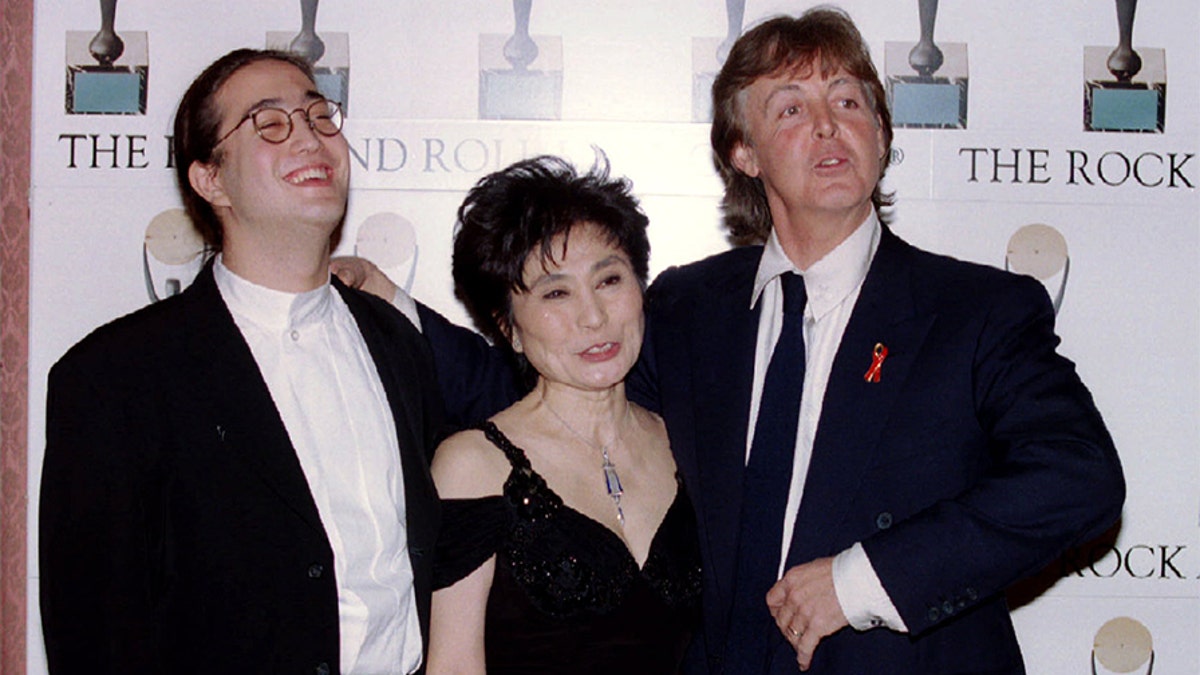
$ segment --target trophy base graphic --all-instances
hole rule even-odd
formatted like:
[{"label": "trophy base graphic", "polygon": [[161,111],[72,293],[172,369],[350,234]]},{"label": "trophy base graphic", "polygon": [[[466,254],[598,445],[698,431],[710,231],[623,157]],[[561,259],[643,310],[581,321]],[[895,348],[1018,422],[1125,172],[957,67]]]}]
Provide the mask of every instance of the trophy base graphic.
[{"label": "trophy base graphic", "polygon": [[967,103],[968,83],[966,79],[954,80],[939,77],[925,78],[918,76],[889,76],[887,82],[889,101],[894,127],[911,128],[967,128]]},{"label": "trophy base graphic", "polygon": [[1165,125],[1165,82],[1152,87],[1146,85],[1103,81],[1086,83],[1085,102],[1085,131],[1096,131],[1152,133],[1162,133]]},{"label": "trophy base graphic", "polygon": [[349,77],[349,67],[335,68],[315,67],[314,74],[318,90],[326,99],[337,102],[341,105],[344,115],[348,109]]},{"label": "trophy base graphic", "polygon": [[536,56],[528,58],[524,62],[510,61],[504,54],[506,44],[513,36],[498,34],[479,34],[479,118],[487,120],[561,120],[563,80],[561,37],[544,35],[526,36],[526,41]]},{"label": "trophy base graphic", "polygon": [[148,78],[148,67],[107,67],[98,66],[67,66],[66,111],[70,114],[112,114],[129,115],[144,114],[146,110],[146,94]]},{"label": "trophy base graphic", "polygon": [[[326,98],[340,104],[344,115],[349,115],[348,97],[349,93],[350,63],[349,34],[345,32],[323,32],[319,32],[319,37],[324,45],[324,54],[313,64],[313,72],[319,93]],[[288,51],[296,33],[280,31],[269,31],[266,35],[265,44],[267,48]]]},{"label": "trophy base graphic", "polygon": [[692,122],[705,123],[711,122],[713,114],[712,103],[712,87],[717,73],[707,72],[705,73],[693,73],[692,90]]},{"label": "trophy base graphic", "polygon": [[65,109],[68,114],[136,115],[146,113],[148,81],[147,33],[134,31],[122,33],[124,52],[112,65],[100,65],[90,53],[88,46],[95,33],[69,30],[66,36],[67,57],[66,70]]},{"label": "trophy base graphic", "polygon": [[1112,49],[1104,47],[1085,47],[1084,130],[1098,132],[1163,133],[1165,126],[1166,94],[1165,51],[1161,49],[1138,49],[1144,63],[1140,72],[1127,82],[1116,81],[1107,68],[1107,58]]},{"label": "trophy base graphic", "polygon": [[512,70],[482,70],[480,76],[479,119],[508,120],[561,120],[562,71]]},{"label": "trophy base graphic", "polygon": [[929,75],[923,75],[916,72],[909,62],[909,54],[917,43],[910,42],[887,42],[885,46],[886,72],[886,85],[893,126],[899,128],[938,129],[967,129],[968,111],[968,90],[967,45],[963,43],[939,43],[938,47],[944,55],[944,61],[937,71]]}]

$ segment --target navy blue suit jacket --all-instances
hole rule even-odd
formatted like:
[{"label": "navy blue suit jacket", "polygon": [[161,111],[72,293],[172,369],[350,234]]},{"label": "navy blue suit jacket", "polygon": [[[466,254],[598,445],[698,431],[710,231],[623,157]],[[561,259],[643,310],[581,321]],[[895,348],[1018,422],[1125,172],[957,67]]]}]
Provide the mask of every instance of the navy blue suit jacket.
[{"label": "navy blue suit jacket", "polygon": [[[67,353],[49,372],[47,443],[40,499],[40,600],[49,666],[52,673],[291,673],[337,672],[339,660],[339,617],[333,553],[299,460],[257,365],[206,267],[185,293],[149,306],[96,330]],[[335,283],[366,341],[394,416],[404,479],[409,553],[423,635],[427,637],[432,581],[432,555],[440,522],[440,507],[427,463],[442,430],[441,408],[430,350],[410,322],[383,301]]]},{"label": "navy blue suit jacket", "polygon": [[[1100,534],[1118,519],[1124,496],[1123,476],[1112,441],[1072,363],[1056,353],[1053,312],[1043,287],[1033,279],[920,251],[885,230],[833,363],[787,564],[791,566],[835,554],[860,541],[910,632],[841,630],[819,644],[809,673],[846,675],[1004,673],[1025,672],[1002,593],[1010,584],[1039,570],[1069,546]],[[647,294],[648,333],[639,365],[629,379],[630,396],[663,414],[675,456],[698,516],[704,568],[704,630],[689,655],[688,673],[798,673],[794,651],[773,626],[772,650],[761,663],[722,663],[732,593],[758,314],[749,304],[761,248],[748,246],[662,273]],[[888,347],[879,383],[865,381],[877,342]]]}]

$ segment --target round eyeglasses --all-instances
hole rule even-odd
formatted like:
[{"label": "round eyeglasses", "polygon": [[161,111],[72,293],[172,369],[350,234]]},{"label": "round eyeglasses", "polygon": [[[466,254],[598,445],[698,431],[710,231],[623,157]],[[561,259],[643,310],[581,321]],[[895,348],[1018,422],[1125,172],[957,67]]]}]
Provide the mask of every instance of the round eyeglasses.
[{"label": "round eyeglasses", "polygon": [[232,135],[247,121],[251,121],[257,134],[265,141],[274,144],[282,143],[291,137],[294,127],[292,116],[298,113],[302,114],[310,129],[323,136],[331,137],[339,134],[344,120],[339,103],[325,99],[317,99],[306,107],[294,109],[290,112],[277,107],[263,107],[250,112],[214,144],[214,148]]}]

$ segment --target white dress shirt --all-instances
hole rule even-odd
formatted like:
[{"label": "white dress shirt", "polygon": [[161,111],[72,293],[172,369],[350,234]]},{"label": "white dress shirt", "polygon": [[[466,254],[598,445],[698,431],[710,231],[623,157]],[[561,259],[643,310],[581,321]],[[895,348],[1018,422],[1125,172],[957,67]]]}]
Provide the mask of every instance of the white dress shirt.
[{"label": "white dress shirt", "polygon": [[404,484],[394,419],[374,363],[356,323],[343,299],[329,283],[299,295],[261,287],[233,274],[217,256],[213,273],[221,294],[256,361],[294,447],[333,550],[339,605],[341,672],[360,674],[410,673],[418,668],[424,658],[407,541]]},{"label": "white dress shirt", "polygon": [[[803,275],[808,300],[804,313],[804,336],[806,348],[806,370],[799,414],[793,467],[787,505],[783,515],[783,537],[779,571],[782,576],[803,491],[831,368],[880,239],[881,225],[873,210],[871,215],[840,245],[806,270],[799,270],[785,254],[773,229],[763,250],[750,299],[751,307],[762,302],[758,328],[749,427],[746,442],[746,458],[748,462],[767,369],[775,345],[782,329],[783,302],[780,275],[788,271]],[[851,625],[859,631],[884,625],[905,632],[906,628],[860,544],[856,544],[835,557],[833,571],[838,600]]]}]

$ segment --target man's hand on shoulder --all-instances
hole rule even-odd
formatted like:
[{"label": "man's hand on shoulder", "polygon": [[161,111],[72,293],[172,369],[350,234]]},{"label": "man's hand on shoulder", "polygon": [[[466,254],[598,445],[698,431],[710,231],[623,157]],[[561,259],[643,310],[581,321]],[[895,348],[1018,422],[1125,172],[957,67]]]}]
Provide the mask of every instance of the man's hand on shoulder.
[{"label": "man's hand on shoulder", "polygon": [[817,646],[822,639],[849,625],[837,597],[833,579],[833,557],[816,560],[793,567],[769,590],[766,599],[769,609],[785,639],[796,649],[798,666],[803,671],[808,669]]},{"label": "man's hand on shoulder", "polygon": [[372,262],[364,258],[352,256],[342,256],[331,259],[330,272],[337,276],[341,282],[349,287],[358,289],[376,296],[389,303],[393,302],[399,287],[393,282]]}]

